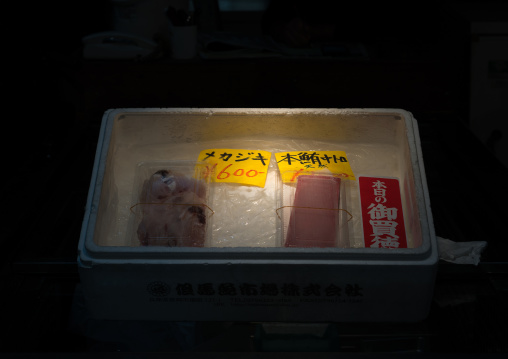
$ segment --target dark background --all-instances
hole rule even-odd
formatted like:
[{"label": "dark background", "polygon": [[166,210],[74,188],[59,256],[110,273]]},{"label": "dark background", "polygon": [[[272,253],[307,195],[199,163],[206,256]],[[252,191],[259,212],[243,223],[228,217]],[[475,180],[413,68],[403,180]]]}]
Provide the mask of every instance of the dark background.
[{"label": "dark background", "polygon": [[[81,296],[76,264],[76,251],[102,115],[107,109],[145,107],[199,107],[400,108],[411,111],[418,121],[437,236],[460,242],[483,240],[489,243],[479,266],[440,263],[434,303],[428,320],[411,325],[393,323],[365,325],[329,324],[337,329],[337,351],[372,353],[390,352],[469,353],[506,353],[508,281],[507,272],[506,185],[508,173],[492,146],[470,132],[469,119],[471,79],[471,24],[475,21],[507,21],[506,1],[417,1],[409,5],[335,2],[326,18],[337,22],[340,38],[369,44],[370,58],[359,60],[333,56],[316,58],[300,56],[257,59],[253,58],[220,60],[173,60],[167,56],[141,61],[122,60],[108,61],[82,59],[82,36],[111,29],[111,2],[91,0],[86,1],[23,2],[4,14],[4,21],[12,17],[12,25],[6,35],[4,76],[7,95],[4,140],[5,183],[3,187],[4,219],[1,260],[2,321],[9,332],[1,337],[0,351],[4,353],[27,352],[43,353],[159,351],[160,346],[134,345],[125,337],[85,333],[75,326],[72,317]],[[195,323],[196,344],[189,349],[171,334],[163,347],[165,351],[256,352],[256,323]],[[220,15],[224,29],[260,32],[262,13],[227,12]],[[330,6],[322,2],[307,3],[310,16],[320,19],[320,7]]]}]

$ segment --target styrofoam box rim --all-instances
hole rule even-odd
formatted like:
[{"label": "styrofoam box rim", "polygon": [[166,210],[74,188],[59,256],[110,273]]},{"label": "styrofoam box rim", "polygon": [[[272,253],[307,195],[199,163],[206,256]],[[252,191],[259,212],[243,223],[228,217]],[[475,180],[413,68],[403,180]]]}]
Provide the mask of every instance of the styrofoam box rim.
[{"label": "styrofoam box rim", "polygon": [[[107,110],[103,116],[82,227],[78,247],[79,263],[84,265],[104,261],[112,261],[133,263],[139,261],[156,263],[188,261],[226,262],[238,261],[243,263],[252,262],[260,264],[264,261],[280,261],[286,263],[305,263],[334,264],[340,259],[341,264],[373,265],[390,262],[390,264],[437,264],[437,247],[422,156],[417,124],[411,113],[403,109],[351,108],[342,109],[330,108],[309,109],[305,108],[255,108],[250,109],[236,108],[120,108]],[[398,115],[405,120],[409,146],[422,232],[423,244],[419,248],[401,249],[361,248],[273,248],[250,247],[230,248],[192,248],[114,247],[98,246],[93,239],[96,215],[101,191],[106,159],[113,123],[116,118],[126,113],[175,114],[200,114],[215,115],[219,114],[286,115],[298,114],[357,115],[387,114]]]}]

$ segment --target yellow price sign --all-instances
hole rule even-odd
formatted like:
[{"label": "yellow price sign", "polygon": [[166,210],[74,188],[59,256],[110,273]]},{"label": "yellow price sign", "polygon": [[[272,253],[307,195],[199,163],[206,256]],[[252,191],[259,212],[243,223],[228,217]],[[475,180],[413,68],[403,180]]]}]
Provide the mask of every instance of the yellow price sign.
[{"label": "yellow price sign", "polygon": [[283,182],[287,183],[291,182],[295,182],[297,177],[302,174],[308,174],[318,172],[330,173],[345,178],[355,180],[355,178],[346,155],[344,151],[294,151],[290,152],[284,152],[276,153],[275,156]]},{"label": "yellow price sign", "polygon": [[204,178],[210,176],[212,182],[240,183],[246,185],[252,185],[260,187],[264,187],[266,182],[266,178],[271,157],[271,153],[266,151],[239,149],[208,149],[203,151],[199,154],[198,161],[208,164],[204,167]]}]

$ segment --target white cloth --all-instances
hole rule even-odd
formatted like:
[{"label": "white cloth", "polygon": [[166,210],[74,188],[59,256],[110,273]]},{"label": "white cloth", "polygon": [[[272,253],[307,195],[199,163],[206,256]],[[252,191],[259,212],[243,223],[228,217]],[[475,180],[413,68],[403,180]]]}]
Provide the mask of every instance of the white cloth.
[{"label": "white cloth", "polygon": [[483,241],[459,242],[455,242],[445,238],[437,237],[439,254],[440,259],[450,262],[460,264],[472,264],[477,265],[480,261],[481,254],[487,245],[487,242]]}]

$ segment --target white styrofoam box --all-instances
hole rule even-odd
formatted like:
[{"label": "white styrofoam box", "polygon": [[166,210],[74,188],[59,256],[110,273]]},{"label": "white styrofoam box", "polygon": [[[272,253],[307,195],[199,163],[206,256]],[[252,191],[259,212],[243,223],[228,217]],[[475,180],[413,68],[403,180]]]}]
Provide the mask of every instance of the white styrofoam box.
[{"label": "white styrofoam box", "polygon": [[[191,109],[113,109],[104,114],[78,250],[79,270],[88,307],[92,316],[99,319],[183,320],[297,321],[301,322],[338,321],[346,322],[417,321],[427,317],[432,298],[438,255],[416,120],[409,112],[397,109]],[[211,148],[237,148],[273,151],[308,150],[344,150],[355,175],[399,178],[409,249],[363,248],[361,225],[351,225],[349,248],[287,248],[281,245],[279,223],[276,218],[277,197],[269,186],[273,181],[267,176],[267,197],[249,203],[256,215],[242,222],[229,213],[221,215],[220,198],[213,199],[211,206],[215,212],[209,224],[213,237],[204,248],[136,246],[129,232],[136,166],[147,161],[195,161],[201,150]],[[348,207],[357,224],[361,222],[354,182],[350,182],[352,187]],[[257,202],[268,203],[269,210],[254,208]],[[220,232],[231,225],[238,236],[230,230]],[[264,224],[254,223],[260,217]],[[244,210],[235,210],[240,217]],[[243,198],[240,192],[233,197]],[[277,172],[276,164],[270,171]]]}]

